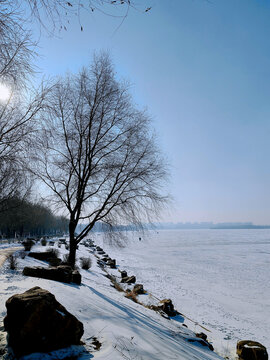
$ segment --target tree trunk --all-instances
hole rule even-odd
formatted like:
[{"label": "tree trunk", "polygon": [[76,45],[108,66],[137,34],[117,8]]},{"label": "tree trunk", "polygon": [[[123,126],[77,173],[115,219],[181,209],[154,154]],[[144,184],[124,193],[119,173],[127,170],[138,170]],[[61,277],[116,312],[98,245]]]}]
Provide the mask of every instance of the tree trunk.
[{"label": "tree trunk", "polygon": [[68,259],[70,267],[71,265],[74,269],[75,266],[76,254],[76,247],[77,249],[75,238],[75,234],[76,224],[71,220],[69,224],[69,235],[70,239],[69,244],[69,257]]}]

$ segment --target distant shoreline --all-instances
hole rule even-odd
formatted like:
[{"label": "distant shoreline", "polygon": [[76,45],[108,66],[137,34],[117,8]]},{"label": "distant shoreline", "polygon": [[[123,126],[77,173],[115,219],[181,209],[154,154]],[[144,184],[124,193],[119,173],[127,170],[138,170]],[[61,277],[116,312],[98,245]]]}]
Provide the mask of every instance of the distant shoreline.
[{"label": "distant shoreline", "polygon": [[[182,223],[163,223],[143,224],[143,228],[146,230],[207,230],[235,230],[233,229],[247,230],[270,229],[270,225],[255,225],[251,222],[235,223],[215,223],[211,222],[193,223]],[[116,232],[123,231],[137,231],[138,229],[132,225],[124,225],[114,226],[113,228],[109,227],[105,224],[101,223],[97,223],[92,230],[92,232],[103,232],[112,231]],[[78,224],[78,231],[81,231],[85,226],[84,224]]]},{"label": "distant shoreline", "polygon": [[220,229],[232,229],[230,230],[237,229],[270,229],[270,226],[268,225],[263,226],[262,224],[262,226],[258,225],[254,225],[250,226],[242,226],[244,227],[239,226],[233,227],[234,226],[229,227],[223,226],[225,227],[213,227],[208,229],[215,229],[213,230]]}]

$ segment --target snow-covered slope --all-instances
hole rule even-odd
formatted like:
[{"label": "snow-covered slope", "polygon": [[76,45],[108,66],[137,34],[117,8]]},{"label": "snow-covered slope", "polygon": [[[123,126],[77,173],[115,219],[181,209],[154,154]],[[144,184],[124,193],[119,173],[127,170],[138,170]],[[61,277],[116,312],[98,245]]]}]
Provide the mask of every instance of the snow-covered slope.
[{"label": "snow-covered slope", "polygon": [[[234,358],[238,340],[250,339],[262,343],[270,351],[270,328],[269,323],[270,313],[269,258],[270,250],[270,229],[250,230],[177,230],[149,231],[144,234],[128,233],[127,246],[122,248],[112,247],[103,240],[102,234],[94,234],[96,242],[118,259],[118,263],[130,273],[136,275],[138,281],[143,283],[148,290],[160,298],[169,297],[180,312],[198,322],[212,332],[206,332],[216,351],[224,357]],[[193,324],[189,327],[196,332],[202,331],[199,326]]]},{"label": "snow-covered slope", "polygon": [[[50,354],[35,354],[23,357],[26,359],[43,360],[62,359],[68,355],[79,355],[79,360],[94,359],[106,360],[129,359],[139,360],[150,359],[164,360],[169,359],[221,359],[219,356],[195,340],[195,334],[183,325],[184,318],[178,316],[176,320],[164,318],[154,311],[149,309],[126,298],[123,292],[119,292],[110,285],[112,285],[105,272],[96,263],[97,257],[87,248],[80,244],[77,257],[90,256],[92,260],[92,268],[88,270],[80,270],[82,275],[82,285],[65,284],[48,280],[26,277],[20,273],[24,266],[39,265],[45,265],[42,262],[28,257],[19,260],[18,271],[9,270],[6,262],[1,270],[0,285],[0,303],[1,319],[6,315],[5,302],[12,295],[23,292],[31,287],[39,286],[50,291],[55,295],[57,300],[61,303],[84,324],[84,346],[75,346],[67,350],[60,350]],[[94,337],[102,344],[98,351],[93,344]],[[119,270],[108,270],[119,277]],[[44,250],[42,246],[35,246],[35,251]],[[63,246],[60,250],[62,254],[67,253]]]}]

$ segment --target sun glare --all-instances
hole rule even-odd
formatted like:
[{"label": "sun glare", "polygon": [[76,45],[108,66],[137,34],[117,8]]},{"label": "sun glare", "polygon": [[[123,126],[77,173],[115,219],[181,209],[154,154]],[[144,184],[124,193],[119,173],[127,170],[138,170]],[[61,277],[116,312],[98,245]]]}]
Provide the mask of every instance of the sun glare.
[{"label": "sun glare", "polygon": [[10,96],[11,92],[9,88],[4,84],[0,83],[0,101],[2,102],[8,100]]}]

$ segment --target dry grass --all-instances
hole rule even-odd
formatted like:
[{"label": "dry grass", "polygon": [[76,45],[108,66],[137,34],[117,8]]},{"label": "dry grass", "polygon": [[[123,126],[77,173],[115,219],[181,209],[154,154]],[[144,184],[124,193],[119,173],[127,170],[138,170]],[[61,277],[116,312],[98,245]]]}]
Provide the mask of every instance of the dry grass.
[{"label": "dry grass", "polygon": [[116,290],[120,292],[124,292],[124,290],[119,283],[115,281],[114,283],[113,281],[113,286]]},{"label": "dry grass", "polygon": [[136,303],[138,303],[142,305],[144,305],[138,301],[137,294],[135,292],[131,291],[126,291],[125,297],[131,300]]},{"label": "dry grass", "polygon": [[112,287],[114,287],[117,291],[122,292],[124,292],[124,290],[121,285],[117,282],[115,276],[114,276],[110,274],[104,269],[104,271],[106,274],[105,276],[111,281],[112,285]]}]

